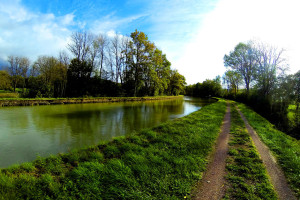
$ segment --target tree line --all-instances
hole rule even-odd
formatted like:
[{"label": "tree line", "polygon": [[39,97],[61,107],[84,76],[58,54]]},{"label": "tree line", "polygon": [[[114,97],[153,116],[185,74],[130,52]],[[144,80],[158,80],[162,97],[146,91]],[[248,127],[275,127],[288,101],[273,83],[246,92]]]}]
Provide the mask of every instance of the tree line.
[{"label": "tree line", "polygon": [[0,89],[10,89],[16,92],[16,88],[24,88],[22,93],[24,97],[71,97],[94,96],[147,96],[170,95],[178,95],[183,93],[185,84],[185,77],[176,70],[171,70],[171,64],[167,59],[166,55],[150,41],[145,33],[136,30],[128,37],[116,34],[113,38],[103,34],[96,35],[85,31],[79,31],[72,34],[71,39],[67,46],[68,50],[72,53],[73,57],[71,57],[64,51],[60,52],[58,57],[48,56],[39,56],[36,61],[31,64],[30,60],[26,57],[9,55],[7,60],[9,64],[6,71],[0,71]]},{"label": "tree line", "polygon": [[[291,75],[286,74],[288,67],[288,63],[284,56],[284,49],[279,49],[273,46],[261,42],[249,41],[246,43],[240,43],[235,46],[234,50],[225,55],[223,59],[226,70],[222,78],[218,77],[213,80],[206,80],[201,83],[187,86],[185,91],[187,95],[202,97],[216,96],[234,100],[245,103],[251,107],[257,112],[266,118],[283,131],[297,138],[300,138],[300,71]],[[292,120],[288,118],[288,109],[290,105],[295,105],[294,116]]]},{"label": "tree line", "polygon": [[188,96],[191,96],[204,98],[217,97],[221,97],[222,95],[221,77],[219,76],[216,77],[216,78],[212,80],[208,79],[199,84],[199,82],[195,84],[186,86],[185,90],[185,94]]},{"label": "tree line", "polygon": [[[223,76],[223,82],[226,86],[223,97],[230,98],[245,103],[250,106],[256,111],[276,125],[278,128],[295,137],[300,138],[300,110],[299,106],[300,98],[300,71],[289,76],[286,72],[288,69],[288,63],[284,56],[284,50],[261,42],[249,41],[246,43],[240,43],[235,46],[234,50],[224,56],[224,64],[227,70]],[[296,105],[295,116],[291,122],[288,118],[288,107],[291,105]]]}]

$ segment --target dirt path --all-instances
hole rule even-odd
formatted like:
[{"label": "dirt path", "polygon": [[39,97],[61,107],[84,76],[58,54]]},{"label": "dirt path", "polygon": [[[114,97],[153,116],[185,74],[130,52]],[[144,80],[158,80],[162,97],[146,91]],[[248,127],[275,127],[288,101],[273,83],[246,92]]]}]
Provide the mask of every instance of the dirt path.
[{"label": "dirt path", "polygon": [[237,107],[238,111],[245,123],[247,129],[261,157],[269,175],[271,179],[271,183],[272,183],[279,198],[279,199],[284,200],[282,199],[289,200],[297,200],[287,183],[286,179],[283,173],[277,164],[275,159],[270,152],[270,150],[262,142],[257,134],[254,130],[249,124],[245,117],[240,111]]},{"label": "dirt path", "polygon": [[196,189],[192,196],[192,199],[201,200],[214,200],[221,199],[225,193],[224,182],[225,184],[225,171],[226,159],[228,151],[228,145],[230,126],[230,107],[227,103],[227,110],[224,118],[223,123],[220,134],[218,138],[215,151],[212,157],[213,160],[209,163],[208,167]]}]

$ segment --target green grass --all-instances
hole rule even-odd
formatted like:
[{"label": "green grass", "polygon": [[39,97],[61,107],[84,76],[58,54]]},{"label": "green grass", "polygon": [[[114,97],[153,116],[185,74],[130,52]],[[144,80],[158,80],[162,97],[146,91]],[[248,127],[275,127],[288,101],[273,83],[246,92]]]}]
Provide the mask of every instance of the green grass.
[{"label": "green grass", "polygon": [[264,118],[259,115],[247,107],[243,104],[239,104],[238,106],[241,110],[249,122],[249,123],[255,130],[262,140],[270,149],[275,156],[285,175],[291,187],[294,191],[297,197],[300,198],[300,142],[297,140],[287,135],[282,132],[277,130],[274,125],[273,125]]},{"label": "green grass", "polygon": [[1,92],[0,95],[0,99],[10,99],[17,100],[15,99],[19,97],[19,93],[6,93],[2,92],[4,93]]},{"label": "green grass", "polygon": [[[161,98],[159,99],[169,98],[173,98],[184,97],[180,95],[181,96],[158,96],[140,97],[80,97],[62,98],[17,98],[19,99],[16,99],[21,101],[30,100],[74,100],[91,99],[113,99],[128,100],[133,99],[131,100],[138,99],[154,99]],[[5,97],[1,98],[0,96],[1,99],[0,100],[16,100],[14,97]],[[15,94],[17,93],[13,93],[11,94]]]},{"label": "green grass", "polygon": [[193,186],[201,178],[207,164],[207,158],[212,149],[219,132],[225,112],[226,106],[224,100],[204,107],[200,110],[185,117],[167,122],[155,128],[143,131],[133,136],[116,138],[112,141],[88,148],[45,158],[39,158],[33,162],[0,170],[0,199],[124,199],[182,199],[189,196]]},{"label": "green grass", "polygon": [[294,122],[296,111],[296,105],[292,104],[290,106],[289,104],[288,110],[288,114],[287,114],[289,121],[291,124],[291,126],[295,126],[295,122]]},{"label": "green grass", "polygon": [[226,190],[226,194],[224,199],[228,199],[232,200],[235,199],[260,200],[265,200],[278,199],[272,185],[271,184],[267,175],[266,170],[250,137],[248,133],[244,123],[234,106],[231,106],[231,123],[230,134],[229,149],[229,153],[228,157],[226,161],[226,167],[227,173],[226,180],[228,185],[228,189]]}]

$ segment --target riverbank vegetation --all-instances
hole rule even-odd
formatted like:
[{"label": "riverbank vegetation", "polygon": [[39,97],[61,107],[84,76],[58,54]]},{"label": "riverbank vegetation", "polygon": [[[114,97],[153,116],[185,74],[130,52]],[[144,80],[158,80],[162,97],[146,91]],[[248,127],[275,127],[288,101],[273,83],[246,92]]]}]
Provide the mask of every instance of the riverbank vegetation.
[{"label": "riverbank vegetation", "polygon": [[[17,99],[13,96],[8,96],[6,95],[1,98],[1,92],[0,94],[0,107],[3,106],[24,106],[41,105],[45,105],[66,104],[70,104],[91,103],[98,103],[119,102],[140,101],[162,100],[172,99],[177,98],[183,98],[183,96],[169,96],[137,97],[96,97],[78,98],[80,97],[74,98],[17,98]],[[14,94],[16,93],[11,93]]]},{"label": "riverbank vegetation", "polygon": [[236,109],[235,106],[231,105],[231,125],[230,132],[229,151],[229,155],[226,162],[227,177],[226,175],[227,185],[228,189],[226,190],[226,194],[224,199],[266,199],[264,200],[278,199],[275,192],[273,187],[270,181],[265,168],[253,143],[247,131],[244,123]]},{"label": "riverbank vegetation", "polygon": [[[221,89],[221,81],[220,76],[213,80],[206,80],[201,83],[194,84],[186,87],[186,95],[205,97],[217,96],[241,102],[246,104],[273,123],[277,128],[298,139],[300,138],[300,71],[294,74],[287,75],[288,65],[284,55],[284,50],[259,42],[250,41],[247,43],[239,43],[229,54],[224,56],[224,64],[227,70],[224,74],[222,78],[223,89]],[[294,105],[295,109],[289,110],[289,105]]]},{"label": "riverbank vegetation", "polygon": [[249,123],[255,130],[260,137],[263,142],[267,145],[272,152],[275,157],[276,157],[279,164],[283,170],[286,177],[291,187],[294,191],[297,197],[300,198],[300,142],[297,140],[291,137],[276,129],[271,123],[261,116],[243,104],[238,104],[239,109],[240,109],[247,119]]},{"label": "riverbank vegetation", "polygon": [[113,141],[104,143],[84,149],[45,158],[39,158],[32,162],[0,170],[0,197],[4,199],[62,199],[66,198],[73,199],[179,199],[188,198],[193,186],[201,177],[207,163],[208,154],[212,151],[213,146],[220,130],[226,108],[226,102],[222,101],[211,104],[185,117],[169,121],[149,130],[145,130],[132,136],[115,138]]},{"label": "riverbank vegetation", "polygon": [[11,90],[15,92],[17,87],[22,88],[21,96],[34,98],[49,97],[64,97],[107,96],[111,97],[120,96],[143,96],[178,95],[184,92],[185,77],[176,70],[171,70],[171,64],[167,59],[166,55],[150,41],[145,33],[136,30],[128,37],[117,35],[110,37],[103,35],[94,35],[85,31],[73,33],[68,48],[73,55],[73,59],[65,52],[60,52],[58,57],[46,56],[40,56],[33,64],[27,57],[8,55],[6,71],[0,71],[0,90]]},{"label": "riverbank vegetation", "polygon": [[[300,139],[300,122],[299,117],[294,118],[292,122],[288,119],[288,108],[291,104],[296,105],[297,108],[295,112],[297,116],[300,115],[299,102],[300,104],[300,71],[292,75],[285,74],[288,69],[288,63],[285,57],[283,48],[282,50],[270,45],[255,41],[250,41],[247,43],[239,43],[229,54],[224,56],[224,63],[228,71],[223,76],[224,83],[227,85],[227,90],[223,96],[241,102],[245,103],[250,106],[257,112],[268,119],[271,122],[275,124],[277,128],[296,138]],[[243,85],[245,90],[243,92],[239,92],[239,88]]]}]

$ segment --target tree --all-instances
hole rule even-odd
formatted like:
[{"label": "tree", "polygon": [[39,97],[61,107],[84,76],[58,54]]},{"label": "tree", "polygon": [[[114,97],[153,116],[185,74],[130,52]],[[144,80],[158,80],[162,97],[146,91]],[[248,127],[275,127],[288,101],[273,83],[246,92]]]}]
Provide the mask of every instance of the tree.
[{"label": "tree", "polygon": [[11,87],[11,81],[10,76],[7,71],[1,70],[0,73],[0,89],[3,90],[9,90]]},{"label": "tree", "polygon": [[257,64],[256,81],[256,85],[260,92],[260,93],[266,97],[269,97],[271,90],[275,87],[277,79],[277,74],[284,73],[286,66],[285,60],[282,56],[282,55],[284,51],[283,49],[279,50],[277,48],[261,43],[257,43],[255,47],[255,59]]},{"label": "tree", "polygon": [[169,90],[169,94],[172,95],[176,95],[176,96],[184,92],[185,84],[186,86],[185,78],[184,76],[180,74],[177,70],[171,70],[170,77]]},{"label": "tree", "polygon": [[154,44],[149,41],[147,35],[144,33],[136,30],[135,32],[131,33],[131,40],[128,47],[126,54],[128,67],[127,68],[127,81],[133,88],[133,96],[142,95],[140,92],[143,90],[141,90],[145,85],[145,75],[149,69],[149,65],[151,64],[151,55],[153,52],[155,48]]},{"label": "tree", "polygon": [[[37,79],[31,78],[30,81],[34,81],[31,84],[31,91],[30,95],[35,97],[39,91],[39,96],[50,97],[61,97],[65,96],[66,87],[67,81],[67,70],[68,66],[63,63],[68,63],[68,58],[61,55],[58,59],[54,57],[50,56],[39,56],[35,63],[34,62],[33,68],[35,71],[36,76],[34,76],[39,78]],[[39,84],[43,84],[43,86],[37,85]]]},{"label": "tree", "polygon": [[90,51],[91,53],[91,63],[93,67],[94,70],[98,70],[99,74],[98,74],[100,78],[102,78],[102,74],[104,69],[104,67],[106,60],[107,57],[106,52],[108,44],[108,39],[105,35],[101,34],[97,35],[99,36],[94,36]]},{"label": "tree", "polygon": [[122,49],[122,45],[121,40],[122,40],[120,35],[116,34],[112,40],[111,41],[110,49],[109,50],[112,57],[111,61],[113,66],[115,67],[115,77],[114,81],[117,83],[118,83],[121,77],[121,66],[122,59],[121,55]]},{"label": "tree", "polygon": [[65,51],[60,51],[59,54],[58,59],[60,63],[61,64],[65,66],[68,66],[70,63],[70,58],[67,52]]},{"label": "tree", "polygon": [[248,44],[240,43],[235,47],[234,51],[232,51],[227,55],[224,56],[224,63],[226,67],[231,67],[231,69],[240,73],[243,78],[245,83],[245,87],[247,91],[247,93],[249,93],[250,85],[254,78],[256,70],[257,62],[256,63],[255,51],[252,45],[252,42],[248,42]]},{"label": "tree", "polygon": [[71,43],[68,44],[68,48],[73,55],[80,61],[88,61],[90,58],[90,53],[91,47],[93,43],[93,35],[85,31],[83,32],[74,32],[71,36]]},{"label": "tree", "polygon": [[105,52],[108,44],[108,40],[106,36],[104,35],[99,35],[96,39],[96,41],[94,41],[96,44],[98,54],[97,55],[99,56],[97,56],[99,60],[99,75],[101,79],[102,77],[102,73],[104,69],[104,65],[106,57],[106,53]]},{"label": "tree", "polygon": [[67,86],[67,90],[68,96],[79,96],[88,95],[91,80],[91,76],[93,68],[90,62],[82,61],[81,61],[76,58],[72,60],[67,72],[68,81]]},{"label": "tree", "polygon": [[233,91],[234,95],[236,95],[238,91],[239,87],[239,86],[242,82],[242,76],[237,71],[229,70],[227,71],[226,71],[223,77],[224,82],[227,84],[228,92],[229,90]]},{"label": "tree", "polygon": [[35,70],[37,71],[36,73],[41,76],[42,76],[43,79],[45,84],[47,85],[51,84],[51,82],[54,78],[55,74],[53,68],[54,70],[55,64],[56,66],[59,62],[55,57],[51,56],[39,56],[37,60],[35,61],[34,66]]},{"label": "tree", "polygon": [[150,91],[149,95],[153,95],[155,96],[164,94],[167,91],[169,83],[170,83],[170,79],[169,75],[171,70],[170,68],[171,64],[167,59],[165,54],[163,54],[161,50],[157,49],[156,48],[152,56],[152,63],[150,72],[149,77],[150,75],[150,84],[149,82],[150,88],[149,92]]},{"label": "tree", "polygon": [[24,57],[12,56],[8,56],[8,60],[9,64],[8,71],[12,79],[12,82],[14,91],[14,93],[17,86],[17,84],[21,82],[22,80],[23,91],[24,93],[25,81],[26,76],[27,78],[27,74],[30,64],[30,62],[28,58]]}]

